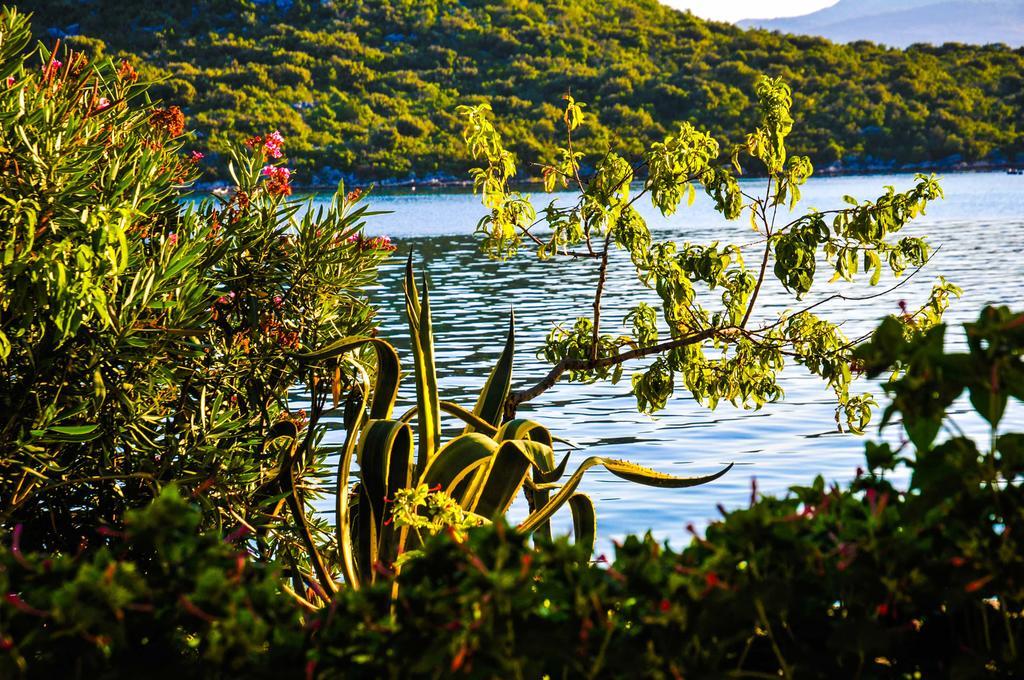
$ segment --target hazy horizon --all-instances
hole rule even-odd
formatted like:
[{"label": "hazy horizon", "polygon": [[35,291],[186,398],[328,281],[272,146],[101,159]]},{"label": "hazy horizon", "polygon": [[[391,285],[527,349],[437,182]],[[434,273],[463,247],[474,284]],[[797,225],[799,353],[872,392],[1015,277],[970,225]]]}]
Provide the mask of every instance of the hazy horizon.
[{"label": "hazy horizon", "polygon": [[694,14],[706,19],[733,22],[745,19],[763,19],[800,16],[814,12],[836,4],[839,0],[779,0],[773,4],[771,8],[766,8],[765,3],[754,0],[737,0],[724,2],[720,0],[662,0],[666,5],[682,10],[689,10]]}]

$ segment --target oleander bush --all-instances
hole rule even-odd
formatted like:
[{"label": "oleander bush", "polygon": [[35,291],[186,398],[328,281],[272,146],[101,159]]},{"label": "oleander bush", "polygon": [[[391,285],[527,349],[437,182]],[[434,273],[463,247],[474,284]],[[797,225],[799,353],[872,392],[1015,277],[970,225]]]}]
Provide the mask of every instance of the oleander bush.
[{"label": "oleander bush", "polygon": [[[472,531],[463,541],[440,534],[402,571],[396,600],[386,579],[357,591],[343,588],[326,608],[314,608],[269,567],[251,561],[251,543],[240,536],[198,532],[199,506],[168,488],[150,508],[129,513],[125,535],[111,536],[108,545],[58,557],[22,552],[17,529],[0,543],[0,673],[108,677],[129,671],[186,672],[196,676],[365,677],[836,678],[1020,677],[1024,670],[1024,549],[1023,434],[998,431],[1007,400],[1024,401],[1024,315],[988,307],[976,323],[966,324],[968,352],[944,352],[944,324],[908,341],[900,320],[888,319],[859,354],[870,374],[898,371],[885,385],[893,400],[887,416],[901,418],[908,441],[901,445],[867,444],[865,469],[843,487],[819,478],[780,497],[752,495],[749,507],[727,512],[678,552],[648,536],[626,538],[610,564],[587,562],[586,550],[560,539],[537,547],[502,523]],[[963,392],[991,426],[991,438],[977,443],[958,432],[946,412]]]},{"label": "oleander bush", "polygon": [[[13,9],[0,13],[0,420],[0,523],[22,526],[25,546],[72,553],[100,527],[119,528],[126,511],[149,503],[169,482],[202,500],[206,528],[244,524],[259,532],[260,549],[268,558],[286,552],[301,562],[307,550],[289,547],[304,538],[302,511],[293,522],[281,508],[285,494],[301,507],[315,493],[326,448],[317,446],[324,430],[318,422],[328,400],[340,398],[362,357],[313,365],[295,356],[347,335],[372,332],[372,311],[362,291],[393,247],[386,239],[363,237],[361,227],[369,212],[343,191],[322,211],[291,198],[290,171],[282,165],[284,137],[272,132],[235,151],[230,167],[237,187],[227,196],[196,199],[187,193],[200,155],[189,152],[185,118],[177,106],[155,106],[131,64],[89,59],[71,50],[29,52],[29,22]],[[294,480],[281,478],[283,445],[265,438],[282,421],[294,422],[302,437],[301,462]],[[306,403],[296,403],[288,393],[305,387]],[[301,503],[284,486],[304,494]]]}]

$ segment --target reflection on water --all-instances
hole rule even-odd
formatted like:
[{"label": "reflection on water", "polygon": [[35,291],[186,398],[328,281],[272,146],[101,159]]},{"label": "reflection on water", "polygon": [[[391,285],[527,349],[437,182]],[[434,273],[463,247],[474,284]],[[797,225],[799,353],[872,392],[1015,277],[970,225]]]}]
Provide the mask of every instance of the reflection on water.
[{"label": "reflection on water", "polygon": [[[637,486],[599,470],[589,471],[582,488],[597,504],[601,549],[625,533],[651,528],[658,538],[682,544],[688,522],[699,526],[718,515],[717,504],[735,508],[749,502],[752,477],[762,492],[780,492],[791,485],[809,483],[817,473],[829,480],[847,480],[863,462],[863,440],[835,432],[834,405],[825,384],[791,365],[781,379],[786,399],[754,412],[723,405],[711,412],[680,391],[655,418],[638,414],[629,391],[629,369],[620,384],[561,384],[521,410],[522,415],[537,419],[583,448],[574,458],[596,455],[623,458],[673,474],[706,474],[731,461],[737,467],[721,481],[693,489],[672,491]],[[471,194],[421,194],[373,197],[373,207],[394,212],[373,219],[366,230],[393,236],[402,255],[412,249],[431,277],[440,389],[444,398],[471,405],[502,345],[509,309],[515,307],[518,330],[516,381],[519,386],[538,379],[547,371],[534,355],[552,325],[589,314],[597,267],[591,262],[539,261],[527,252],[502,264],[482,258],[471,234],[482,211]],[[942,181],[948,198],[910,228],[909,233],[927,233],[941,248],[928,268],[896,292],[868,303],[828,304],[821,313],[844,322],[843,331],[852,337],[872,329],[883,315],[897,311],[899,299],[922,300],[939,273],[964,288],[965,294],[947,317],[956,321],[971,320],[985,303],[1001,303],[1024,309],[1024,218],[1020,211],[1024,178],[993,173],[952,175]],[[641,208],[658,237],[702,243],[713,241],[744,243],[757,239],[745,221],[727,222],[701,201],[666,220],[649,207]],[[804,191],[804,205],[827,209],[837,205],[844,194],[873,199],[887,183],[907,189],[913,176],[814,178]],[[396,342],[410,368],[401,289],[401,262],[386,266],[372,298],[380,308],[382,335]],[[639,300],[656,301],[638,285],[626,257],[613,261],[604,304],[605,331],[613,333],[628,309]],[[765,286],[759,317],[768,320],[794,304],[778,287]],[[970,433],[984,432],[984,425],[961,407],[956,422]],[[1024,428],[1024,410],[1017,405],[1008,411],[1005,428]],[[810,301],[839,289],[837,284],[816,290]],[[899,431],[890,428],[885,436],[898,439]],[[862,288],[847,286],[842,291],[855,294]],[[559,524],[568,530],[568,518],[562,517]]]}]

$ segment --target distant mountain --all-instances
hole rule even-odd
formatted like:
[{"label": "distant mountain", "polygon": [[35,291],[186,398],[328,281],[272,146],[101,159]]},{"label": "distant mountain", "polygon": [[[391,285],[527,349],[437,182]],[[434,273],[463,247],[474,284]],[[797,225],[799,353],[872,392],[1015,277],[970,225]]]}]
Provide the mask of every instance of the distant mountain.
[{"label": "distant mountain", "polygon": [[751,19],[739,22],[740,26],[761,28],[794,34],[819,35],[841,43],[865,40],[903,48],[915,43],[929,43],[939,45],[949,42],[976,44],[1004,43],[1017,48],[1024,45],[1024,0],[841,0],[836,5],[804,16],[778,19]]}]

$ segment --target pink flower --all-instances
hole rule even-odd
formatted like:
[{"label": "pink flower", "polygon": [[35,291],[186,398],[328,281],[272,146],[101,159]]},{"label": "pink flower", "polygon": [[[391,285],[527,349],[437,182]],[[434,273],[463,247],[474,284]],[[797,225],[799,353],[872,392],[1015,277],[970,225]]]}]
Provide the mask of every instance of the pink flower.
[{"label": "pink flower", "polygon": [[281,158],[283,154],[282,149],[285,140],[279,131],[275,131],[266,137],[263,148],[268,157],[275,159]]},{"label": "pink flower", "polygon": [[11,75],[6,78],[6,83],[7,87],[13,87],[16,81],[15,76]]},{"label": "pink flower", "polygon": [[263,168],[262,174],[266,179],[266,185],[267,191],[273,195],[286,196],[291,195],[292,191],[290,184],[289,185],[291,172],[288,168],[269,165]]},{"label": "pink flower", "polygon": [[57,71],[63,66],[63,62],[56,59],[52,59],[48,65],[44,67],[43,72],[44,78],[49,78],[56,74]]},{"label": "pink flower", "polygon": [[219,297],[216,304],[223,305],[228,305],[235,299],[236,295],[234,291],[229,291],[228,295]]},{"label": "pink flower", "polygon": [[279,295],[273,297],[273,306],[278,309],[280,309],[283,303],[283,298]]},{"label": "pink flower", "polygon": [[396,250],[396,246],[392,244],[391,239],[387,236],[381,236],[370,239],[369,246],[371,249],[384,251],[388,252]]},{"label": "pink flower", "polygon": [[176,246],[178,242],[178,238],[177,234],[172,232],[168,235],[167,239],[167,243],[171,246]]},{"label": "pink flower", "polygon": [[267,165],[262,169],[261,174],[265,177],[269,178],[276,177],[282,177],[287,181],[290,177],[291,172],[288,168],[282,167],[278,167],[271,165]]},{"label": "pink flower", "polygon": [[110,107],[111,103],[109,99],[105,97],[101,97],[96,101],[96,106],[94,110],[97,112],[102,111]]},{"label": "pink flower", "polygon": [[191,151],[190,158],[193,162],[197,163],[202,160],[206,156],[202,152],[196,151]]}]

